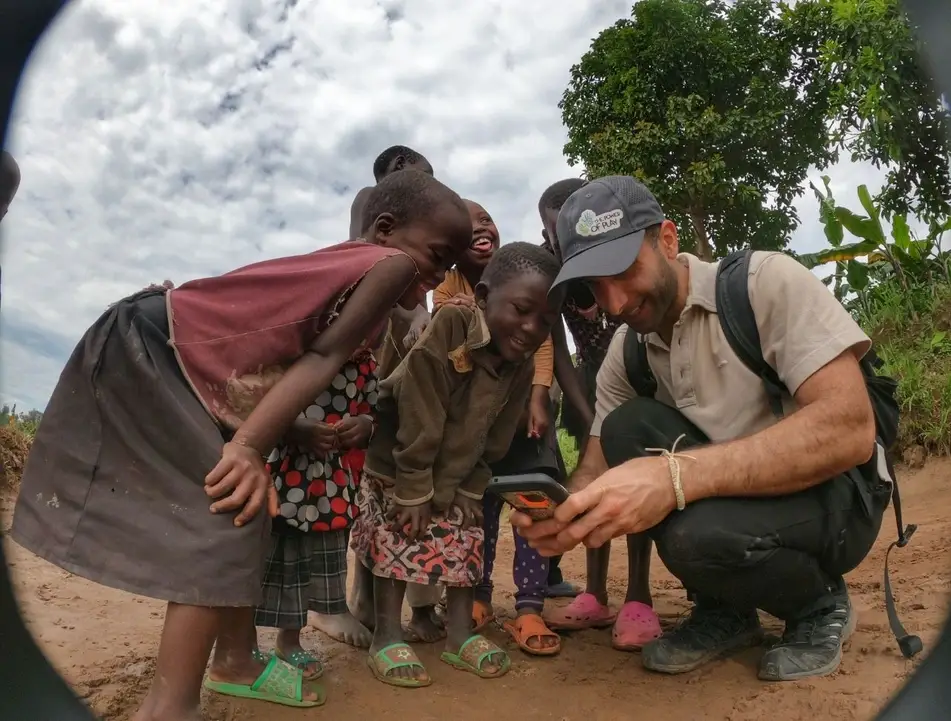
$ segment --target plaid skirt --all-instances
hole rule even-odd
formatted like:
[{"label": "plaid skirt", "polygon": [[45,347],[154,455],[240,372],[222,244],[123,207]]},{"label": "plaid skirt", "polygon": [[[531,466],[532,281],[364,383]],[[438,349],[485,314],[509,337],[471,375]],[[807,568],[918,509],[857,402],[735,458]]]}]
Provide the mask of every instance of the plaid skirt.
[{"label": "plaid skirt", "polygon": [[283,629],[303,629],[307,624],[308,609],[325,615],[338,615],[349,611],[346,600],[348,528],[335,531],[305,533],[294,530],[273,533],[263,584],[263,603],[255,609],[255,625]]},{"label": "plaid skirt", "polygon": [[425,585],[443,584],[458,587],[475,587],[482,579],[484,532],[481,527],[462,528],[462,512],[455,508],[444,514],[435,513],[429,525],[416,540],[409,540],[401,529],[392,529],[387,514],[394,504],[391,491],[378,479],[371,475],[363,474],[358,493],[359,514],[353,526],[353,548],[358,559],[376,576]]}]

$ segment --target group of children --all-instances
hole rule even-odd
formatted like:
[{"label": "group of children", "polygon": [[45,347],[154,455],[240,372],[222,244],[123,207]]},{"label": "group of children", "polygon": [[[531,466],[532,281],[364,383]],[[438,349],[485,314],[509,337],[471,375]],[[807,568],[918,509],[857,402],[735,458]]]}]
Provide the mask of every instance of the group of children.
[{"label": "group of children", "polygon": [[[480,633],[493,618],[492,573],[502,511],[499,499],[485,492],[491,475],[537,470],[562,474],[548,392],[555,376],[576,416],[580,443],[593,408],[594,378],[614,326],[581,287],[548,293],[560,267],[553,227],[559,206],[582,181],[563,181],[546,191],[539,205],[546,243],[500,243],[499,232],[487,211],[434,179],[429,161],[407,147],[387,150],[373,167],[378,182],[354,202],[355,239],[305,255],[269,260],[171,289],[155,286],[117,302],[86,332],[57,382],[25,470],[11,534],[15,541],[62,568],[97,582],[169,602],[153,684],[134,721],[197,720],[201,685],[224,694],[304,707],[323,704],[320,659],[301,645],[300,630],[310,623],[341,641],[369,648],[368,666],[376,679],[395,686],[424,687],[432,680],[408,641],[445,641],[442,661],[483,678],[501,677],[511,665],[507,653]],[[549,562],[515,536],[516,618],[505,627],[522,650],[539,656],[559,653],[560,639],[553,629],[609,623],[604,588],[591,588],[546,624],[540,612],[552,590]],[[273,651],[258,649],[256,625],[279,629]],[[560,320],[563,313],[579,351],[579,369],[572,366]],[[353,600],[346,597],[348,547],[357,559]],[[401,623],[404,595],[414,611],[408,628]],[[430,290],[435,308],[421,318]],[[599,612],[584,615],[591,596]],[[597,565],[588,574],[598,585]]]}]

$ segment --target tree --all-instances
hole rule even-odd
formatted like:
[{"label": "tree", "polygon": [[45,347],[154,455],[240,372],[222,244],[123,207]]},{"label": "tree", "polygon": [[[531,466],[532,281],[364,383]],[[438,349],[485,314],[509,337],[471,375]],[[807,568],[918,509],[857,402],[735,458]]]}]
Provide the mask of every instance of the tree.
[{"label": "tree", "polygon": [[565,150],[569,164],[584,163],[588,175],[626,174],[638,177],[651,187],[668,216],[682,228],[684,245],[706,260],[745,245],[766,249],[782,249],[799,221],[792,203],[800,191],[810,166],[825,167],[836,157],[828,142],[829,88],[817,78],[821,64],[818,47],[803,50],[796,34],[812,28],[804,22],[790,29],[780,6],[770,0],[642,0],[633,7],[632,16],[603,31],[572,71],[569,85],[559,106],[569,135]]},{"label": "tree", "polygon": [[877,199],[885,216],[913,213],[930,222],[948,218],[951,195],[949,113],[942,103],[932,77],[920,57],[920,46],[898,0],[803,0],[791,8],[786,20],[801,42],[820,49],[821,75],[829,81],[832,136],[831,140],[837,149],[848,149],[853,159],[889,167],[886,185]]}]

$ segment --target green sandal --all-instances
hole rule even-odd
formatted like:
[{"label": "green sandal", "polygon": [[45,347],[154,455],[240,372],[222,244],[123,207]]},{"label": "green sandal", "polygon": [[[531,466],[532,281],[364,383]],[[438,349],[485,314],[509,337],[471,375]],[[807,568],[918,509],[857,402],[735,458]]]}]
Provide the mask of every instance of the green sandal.
[{"label": "green sandal", "polygon": [[267,665],[269,662],[273,654],[268,654],[264,652],[259,648],[255,647],[252,652],[252,656],[255,661],[263,665]]},{"label": "green sandal", "polygon": [[[441,656],[442,660],[457,669],[469,672],[485,679],[501,677],[509,671],[511,664],[511,660],[505,651],[481,635],[475,634],[463,643],[456,655],[445,650]],[[488,658],[501,653],[503,660],[500,667],[496,672],[483,672],[482,667]]]},{"label": "green sandal", "polygon": [[204,684],[207,689],[223,695],[269,702],[286,706],[307,708],[324,705],[326,698],[321,687],[308,687],[308,690],[317,692],[318,700],[303,700],[304,686],[303,674],[300,670],[272,655],[265,669],[254,683],[249,686],[245,685],[215,681],[207,677]]},{"label": "green sandal", "polygon": [[404,642],[389,645],[367,658],[367,664],[373,674],[379,681],[392,686],[410,688],[421,688],[431,685],[432,679],[403,678],[390,675],[392,671],[402,668],[419,668],[425,672],[425,668],[412,648]]},{"label": "green sandal", "polygon": [[[315,680],[321,677],[323,673],[323,667],[320,659],[304,649],[298,649],[287,655],[283,655],[275,648],[274,655],[303,672],[304,681]],[[315,672],[308,673],[306,667],[312,664],[316,664],[317,668]]]}]

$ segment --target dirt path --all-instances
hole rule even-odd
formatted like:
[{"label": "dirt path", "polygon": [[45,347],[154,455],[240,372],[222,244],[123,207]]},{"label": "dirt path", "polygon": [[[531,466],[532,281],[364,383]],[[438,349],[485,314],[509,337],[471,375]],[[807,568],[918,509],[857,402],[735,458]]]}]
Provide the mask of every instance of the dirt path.
[{"label": "dirt path", "polygon": [[[530,659],[509,645],[514,664],[509,676],[497,681],[483,681],[441,665],[435,648],[421,647],[421,656],[436,680],[431,688],[415,691],[392,689],[373,680],[366,668],[363,653],[305,632],[306,642],[319,646],[327,661],[328,704],[320,710],[298,710],[209,696],[204,702],[209,721],[278,721],[352,718],[385,721],[478,721],[494,714],[523,721],[600,721],[631,718],[639,712],[680,720],[758,721],[770,717],[778,721],[818,718],[830,721],[871,718],[915,667],[901,658],[887,625],[881,587],[883,553],[896,530],[889,510],[878,546],[870,557],[849,579],[859,617],[858,630],[838,674],[822,680],[767,686],[754,678],[759,651],[752,651],[681,677],[660,677],[643,671],[636,656],[612,651],[609,631],[579,633],[565,639],[563,654],[555,659]],[[16,588],[33,630],[47,654],[94,710],[110,721],[128,719],[150,681],[163,613],[162,604],[101,587],[64,572],[9,544]],[[901,473],[907,519],[920,525],[912,546],[893,555],[893,578],[898,606],[906,627],[923,636],[927,647],[941,629],[951,587],[951,460],[932,461],[922,470]],[[686,607],[681,588],[656,560],[652,579],[657,609],[666,625],[674,622]],[[626,556],[620,543],[615,546],[610,587],[615,600],[623,595]],[[583,553],[577,549],[562,562],[567,577],[581,581],[584,573]],[[513,605],[511,580],[499,573],[499,606],[510,613]],[[511,559],[511,537],[501,543],[499,568],[506,569]],[[506,643],[503,632],[491,631],[496,641]],[[768,628],[779,631],[778,623],[767,618]],[[262,632],[266,647],[272,639]]]}]

